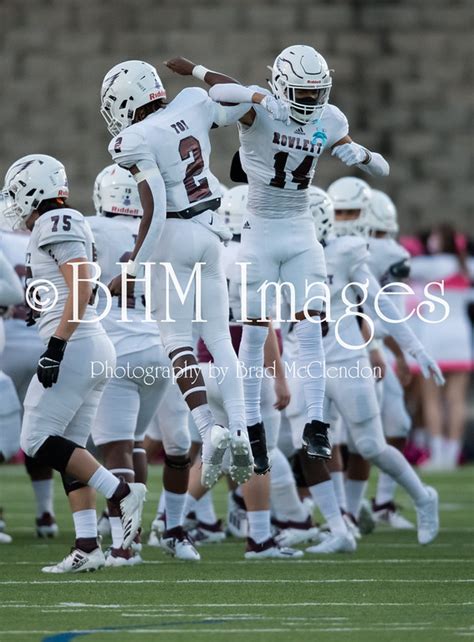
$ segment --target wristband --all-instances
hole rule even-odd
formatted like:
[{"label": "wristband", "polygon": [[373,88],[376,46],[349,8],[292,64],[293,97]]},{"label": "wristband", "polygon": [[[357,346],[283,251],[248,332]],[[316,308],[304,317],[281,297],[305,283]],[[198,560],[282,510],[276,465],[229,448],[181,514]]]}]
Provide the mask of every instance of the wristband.
[{"label": "wristband", "polygon": [[360,164],[368,165],[372,160],[372,156],[370,152],[370,151],[365,148],[363,148],[367,156],[366,159]]},{"label": "wristband", "polygon": [[372,339],[368,347],[369,352],[370,352],[381,349],[381,341],[378,339]]},{"label": "wristband", "polygon": [[127,275],[131,276],[132,277],[136,277],[139,267],[139,266],[136,262],[132,260],[128,260],[127,265],[126,271]]},{"label": "wristband", "polygon": [[209,71],[207,68],[201,65],[195,65],[192,71],[192,76],[202,81],[204,81],[206,73]]}]

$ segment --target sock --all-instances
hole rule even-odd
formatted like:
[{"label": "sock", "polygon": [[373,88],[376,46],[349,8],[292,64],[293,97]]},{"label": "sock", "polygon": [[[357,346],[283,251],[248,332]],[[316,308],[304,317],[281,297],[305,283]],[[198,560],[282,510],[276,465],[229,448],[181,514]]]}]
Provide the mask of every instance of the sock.
[{"label": "sock", "polygon": [[203,445],[208,431],[214,424],[214,418],[210,409],[209,405],[205,403],[191,410],[191,414],[202,440]]},{"label": "sock", "polygon": [[261,393],[262,377],[258,375],[258,367],[263,369],[264,357],[264,347],[268,332],[268,327],[260,325],[244,325],[239,351],[239,359],[244,368],[245,375],[243,379],[243,388],[245,400],[245,405],[246,423],[250,426],[262,421],[261,412]]},{"label": "sock", "polygon": [[377,485],[375,501],[376,505],[382,505],[389,502],[393,502],[395,495],[397,484],[395,480],[389,475],[384,472],[380,471]]},{"label": "sock", "polygon": [[378,455],[371,460],[371,461],[384,472],[392,476],[396,481],[400,485],[404,488],[416,504],[423,502],[427,497],[427,492],[423,484],[403,455],[394,447],[389,445]]},{"label": "sock", "polygon": [[359,516],[360,508],[363,497],[364,497],[367,485],[367,480],[360,480],[346,479],[345,485],[345,489],[347,501],[347,511],[357,520]]},{"label": "sock", "polygon": [[44,513],[49,513],[54,516],[53,500],[54,494],[54,488],[53,479],[45,479],[47,480],[32,481],[33,490],[35,495],[36,505],[36,515],[39,519]]},{"label": "sock", "polygon": [[309,487],[310,492],[313,499],[330,528],[332,534],[347,534],[347,528],[341,514],[337,500],[332,479]]},{"label": "sock", "polygon": [[272,469],[271,472],[271,496],[272,510],[276,519],[283,522],[287,521],[302,522],[306,521],[307,517],[307,512],[301,502],[297,491],[295,482],[289,462],[283,454],[278,448],[274,448],[271,452]]},{"label": "sock", "polygon": [[211,491],[208,491],[201,499],[197,501],[195,509],[196,515],[198,520],[206,524],[215,524],[217,521],[217,517],[214,509],[212,493]]},{"label": "sock", "polygon": [[100,466],[88,481],[88,485],[92,487],[103,495],[108,499],[112,498],[112,497],[122,482],[103,466]]},{"label": "sock", "polygon": [[193,512],[196,513],[196,507],[198,503],[199,500],[197,500],[188,492],[187,494],[186,492],[186,497],[184,505],[183,512],[185,518],[188,514]]},{"label": "sock", "polygon": [[227,415],[229,431],[233,434],[239,430],[246,431],[246,418],[244,396],[244,385],[243,378],[239,362],[230,338],[227,336],[216,341],[206,340],[206,344],[213,357],[215,365],[220,368],[224,375],[217,378],[217,382],[222,398],[222,402]]},{"label": "sock", "polygon": [[324,353],[322,339],[321,327],[320,323],[314,323],[306,319],[296,322],[295,331],[298,342],[298,353],[297,364],[299,371],[304,373],[303,384],[304,395],[306,406],[308,421],[314,420],[323,421],[323,406],[325,389],[324,370]]},{"label": "sock", "polygon": [[261,511],[255,511],[247,512],[248,525],[249,529],[249,537],[257,543],[261,543],[267,540],[271,537],[270,524],[270,510],[263,510]]},{"label": "sock", "polygon": [[451,439],[447,439],[446,444],[444,460],[450,468],[456,468],[458,464],[460,453],[461,453],[462,445],[460,440]]},{"label": "sock", "polygon": [[158,516],[162,515],[165,511],[165,500],[164,493],[163,490],[160,494],[159,501],[157,507],[157,511],[156,515]]},{"label": "sock", "polygon": [[166,526],[167,531],[182,525],[183,523],[183,511],[186,499],[186,493],[180,494],[165,490],[164,491],[165,496]]},{"label": "sock", "polygon": [[238,497],[243,498],[243,494],[241,486],[240,485],[233,491],[231,491],[232,494],[232,492]]},{"label": "sock", "polygon": [[431,459],[435,462],[442,462],[444,459],[443,443],[443,439],[441,435],[433,435],[430,440],[430,451]]},{"label": "sock", "polygon": [[347,504],[345,486],[344,472],[340,471],[330,473],[339,506],[341,510],[347,511]]},{"label": "sock", "polygon": [[109,518],[111,530],[112,543],[112,547],[116,549],[121,548],[123,541],[123,529],[120,517],[111,517]]},{"label": "sock", "polygon": [[97,517],[95,509],[85,509],[73,513],[73,517],[76,539],[86,538],[97,538]]}]

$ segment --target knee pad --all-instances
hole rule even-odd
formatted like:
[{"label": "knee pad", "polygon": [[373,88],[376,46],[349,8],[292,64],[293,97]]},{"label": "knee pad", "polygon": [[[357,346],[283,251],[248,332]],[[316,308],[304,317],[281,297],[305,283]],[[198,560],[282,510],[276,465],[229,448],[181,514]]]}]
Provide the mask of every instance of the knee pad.
[{"label": "knee pad", "polygon": [[387,446],[381,425],[380,417],[376,417],[368,421],[358,425],[352,432],[353,441],[357,451],[364,459],[371,460],[379,455]]},{"label": "knee pad", "polygon": [[69,495],[69,493],[83,488],[88,486],[79,481],[72,476],[65,473],[61,473],[62,482],[66,495]]},{"label": "knee pad", "polygon": [[164,462],[166,466],[174,470],[189,470],[191,463],[191,459],[187,456],[170,456],[165,453]]},{"label": "knee pad", "polygon": [[82,448],[82,447],[69,440],[59,436],[49,436],[35,454],[35,458],[40,464],[48,466],[63,474],[73,453],[76,448]]}]

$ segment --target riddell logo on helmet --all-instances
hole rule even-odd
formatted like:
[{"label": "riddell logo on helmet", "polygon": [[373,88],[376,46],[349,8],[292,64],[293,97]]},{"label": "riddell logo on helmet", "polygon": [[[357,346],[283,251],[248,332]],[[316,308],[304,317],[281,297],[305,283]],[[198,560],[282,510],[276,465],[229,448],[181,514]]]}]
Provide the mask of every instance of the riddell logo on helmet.
[{"label": "riddell logo on helmet", "polygon": [[69,195],[69,194],[68,190],[59,190],[58,193],[58,197],[68,197]]},{"label": "riddell logo on helmet", "polygon": [[165,96],[165,93],[162,89],[161,91],[153,92],[149,94],[149,100],[155,100],[161,98]]},{"label": "riddell logo on helmet", "polygon": [[114,205],[113,204],[110,211],[113,213],[119,214],[140,215],[140,210],[136,208],[124,207],[118,207]]},{"label": "riddell logo on helmet", "polygon": [[320,80],[313,80],[309,79],[307,80],[308,84],[318,84],[322,81]]}]

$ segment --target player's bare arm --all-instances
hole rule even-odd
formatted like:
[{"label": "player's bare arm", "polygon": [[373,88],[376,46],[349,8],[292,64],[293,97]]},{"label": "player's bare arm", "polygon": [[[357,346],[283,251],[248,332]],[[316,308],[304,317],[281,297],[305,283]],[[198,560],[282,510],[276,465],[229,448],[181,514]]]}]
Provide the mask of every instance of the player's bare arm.
[{"label": "player's bare arm", "polygon": [[336,157],[348,166],[356,166],[360,169],[373,176],[388,176],[390,169],[388,163],[381,154],[370,151],[352,140],[350,136],[346,135],[332,146],[331,151],[332,156]]},{"label": "player's bare arm", "polygon": [[275,377],[274,380],[274,388],[276,397],[275,408],[280,411],[287,407],[290,402],[291,397],[289,388],[286,379],[284,366],[281,358],[278,340],[275,330],[271,321],[269,322],[269,331],[264,348],[264,366],[274,368]]}]

